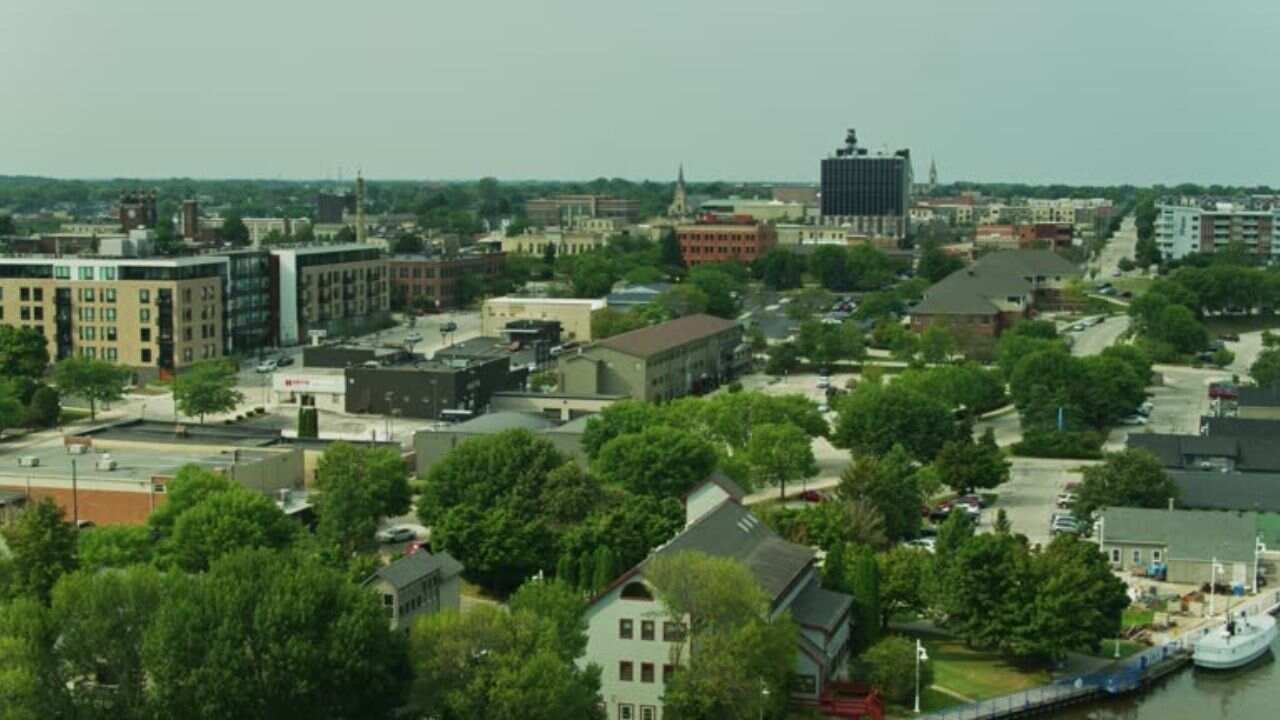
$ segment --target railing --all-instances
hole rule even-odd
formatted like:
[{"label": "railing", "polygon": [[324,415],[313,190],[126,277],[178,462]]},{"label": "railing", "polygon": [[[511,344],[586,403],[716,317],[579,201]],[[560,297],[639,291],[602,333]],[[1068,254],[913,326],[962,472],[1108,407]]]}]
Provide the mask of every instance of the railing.
[{"label": "railing", "polygon": [[[922,717],[932,720],[988,720],[1031,711],[1040,706],[1062,703],[1094,695],[1117,694],[1131,691],[1140,687],[1149,668],[1178,655],[1192,652],[1197,641],[1217,629],[1218,625],[1214,624],[1200,628],[1161,645],[1131,656],[1108,670],[1063,678],[1051,684],[1012,694],[935,712]],[[1273,590],[1258,596],[1243,609],[1249,615],[1275,611],[1280,605],[1280,590]]]}]

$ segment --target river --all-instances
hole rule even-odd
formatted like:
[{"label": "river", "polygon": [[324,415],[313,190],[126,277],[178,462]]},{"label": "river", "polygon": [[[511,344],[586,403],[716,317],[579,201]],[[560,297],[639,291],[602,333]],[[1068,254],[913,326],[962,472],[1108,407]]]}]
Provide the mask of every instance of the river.
[{"label": "river", "polygon": [[1072,720],[1261,720],[1280,717],[1280,663],[1274,659],[1280,654],[1280,639],[1272,645],[1272,654],[1246,669],[1224,673],[1203,671],[1188,667],[1163,680],[1147,691],[1123,698],[1074,708],[1055,717]]}]

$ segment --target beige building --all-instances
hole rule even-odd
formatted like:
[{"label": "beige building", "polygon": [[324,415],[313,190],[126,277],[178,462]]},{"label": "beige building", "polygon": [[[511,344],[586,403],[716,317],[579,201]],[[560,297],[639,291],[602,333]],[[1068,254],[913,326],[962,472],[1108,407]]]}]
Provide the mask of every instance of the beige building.
[{"label": "beige building", "polygon": [[224,351],[223,288],[229,260],[221,255],[162,259],[114,258],[0,258],[0,323],[34,328],[47,338],[50,358],[54,361],[79,354],[165,375],[200,361],[221,357]]},{"label": "beige building", "polygon": [[380,249],[361,244],[327,245],[272,250],[278,290],[277,340],[280,345],[293,345],[306,340],[309,332],[323,330],[329,335],[349,335],[372,329],[389,317],[390,301],[388,263]]},{"label": "beige building", "polygon": [[554,246],[556,255],[574,255],[602,248],[606,245],[608,237],[606,233],[588,232],[565,232],[557,230],[550,230],[542,232],[532,232],[510,237],[503,238],[501,248],[506,254],[544,256],[548,245]]},{"label": "beige building", "polygon": [[486,300],[483,305],[481,315],[481,336],[499,337],[508,322],[522,319],[559,321],[563,339],[584,342],[592,339],[591,322],[595,314],[606,308],[605,299],[534,298],[500,297]]},{"label": "beige building", "polygon": [[302,227],[310,224],[310,220],[306,218],[253,218],[247,217],[242,219],[248,230],[250,242],[254,247],[258,246],[265,237],[274,232],[286,237],[300,231]]},{"label": "beige building", "polygon": [[802,224],[776,224],[777,245],[848,245],[848,233],[847,228],[840,226],[833,226]]}]

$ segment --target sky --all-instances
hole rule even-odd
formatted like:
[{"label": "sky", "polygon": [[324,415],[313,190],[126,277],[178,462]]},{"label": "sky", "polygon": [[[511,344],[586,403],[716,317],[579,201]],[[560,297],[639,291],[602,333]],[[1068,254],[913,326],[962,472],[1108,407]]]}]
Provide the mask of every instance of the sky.
[{"label": "sky", "polygon": [[0,173],[70,177],[334,178],[359,168],[374,179],[588,179],[600,177],[671,180],[682,162],[689,180],[817,181],[819,161],[841,143],[848,126],[871,148],[911,148],[918,179],[935,157],[941,180],[1090,184],[1189,182],[1280,185],[1280,4],[1273,0],[749,0],[349,0],[3,0],[0,4]]}]

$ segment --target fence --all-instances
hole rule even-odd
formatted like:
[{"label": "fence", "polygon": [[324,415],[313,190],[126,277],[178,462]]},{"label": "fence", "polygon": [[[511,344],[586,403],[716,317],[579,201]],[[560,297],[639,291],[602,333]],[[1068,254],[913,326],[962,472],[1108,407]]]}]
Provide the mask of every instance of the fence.
[{"label": "fence", "polygon": [[[1138,689],[1147,675],[1149,669],[1177,655],[1192,652],[1195,642],[1217,629],[1218,625],[1209,625],[1183,635],[1172,641],[1131,656],[1108,670],[1063,678],[1051,684],[1012,694],[935,712],[922,717],[928,720],[989,720],[1031,712],[1041,707],[1068,703],[1090,697],[1125,693]],[[1280,590],[1273,590],[1259,596],[1247,605],[1231,611],[1252,614],[1274,611],[1280,605]]]}]

